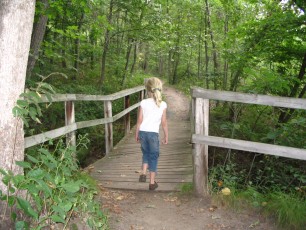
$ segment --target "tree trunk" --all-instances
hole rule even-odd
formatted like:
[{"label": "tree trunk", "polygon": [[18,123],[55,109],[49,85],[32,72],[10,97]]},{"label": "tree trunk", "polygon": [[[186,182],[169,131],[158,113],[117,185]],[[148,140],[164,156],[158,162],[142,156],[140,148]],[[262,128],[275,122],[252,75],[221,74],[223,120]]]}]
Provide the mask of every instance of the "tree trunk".
[{"label": "tree trunk", "polygon": [[208,38],[207,22],[208,18],[206,10],[205,12],[204,27],[204,41],[205,57],[205,73],[206,87],[207,89],[211,88],[209,86],[209,77],[208,68],[209,62],[208,47],[207,36]]},{"label": "tree trunk", "polygon": [[[225,58],[223,66],[223,79],[222,90],[226,90],[227,89],[228,73],[228,63],[227,58]],[[228,29],[228,17],[227,12],[225,16],[224,29],[224,37],[225,41],[227,39]]]},{"label": "tree trunk", "polygon": [[201,73],[202,65],[201,67],[202,63],[202,38],[203,40],[202,36],[203,18],[202,10],[201,12],[201,16],[199,29],[198,42],[198,52],[197,69],[197,76],[199,79],[202,74]]},{"label": "tree trunk", "polygon": [[39,56],[39,52],[45,33],[48,20],[48,16],[45,14],[47,9],[49,8],[49,5],[48,0],[40,0],[43,6],[42,13],[39,17],[38,21],[36,22],[35,22],[32,34],[30,50],[31,50],[31,52],[28,59],[27,68],[27,77],[30,78],[32,73],[32,71]]},{"label": "tree trunk", "polygon": [[130,59],[130,55],[132,48],[134,39],[128,39],[128,45],[126,55],[126,62],[124,71],[124,75],[122,81],[122,82],[123,87],[125,84],[128,72],[129,61]]},{"label": "tree trunk", "polygon": [[134,45],[134,50],[133,57],[133,61],[130,72],[132,75],[134,72],[137,59],[137,43],[135,40]]},{"label": "tree trunk", "polygon": [[211,39],[212,45],[213,58],[214,68],[214,78],[213,76],[214,82],[214,89],[216,90],[218,87],[217,83],[219,71],[219,65],[217,57],[217,52],[216,43],[214,39],[214,35],[211,26],[210,15],[210,11],[208,3],[208,0],[205,0],[206,9],[207,21],[207,25]]},{"label": "tree trunk", "polygon": [[[290,93],[289,97],[296,97],[298,93],[298,91],[301,85],[301,82],[303,82],[303,79],[305,75],[306,67],[306,54],[305,52],[302,62],[301,67],[299,72],[298,79],[292,89]],[[287,109],[283,111],[282,111],[279,117],[278,122],[281,123],[285,123],[289,121],[294,111],[294,109]],[[303,89],[301,91],[298,96],[299,98],[303,98],[306,88],[306,84]]]},{"label": "tree trunk", "polygon": [[74,56],[75,58],[74,63],[74,67],[76,71],[76,73],[73,77],[72,79],[75,80],[77,79],[77,76],[79,72],[79,51],[80,43],[81,29],[83,22],[83,21],[85,14],[83,11],[80,19],[77,23],[78,25],[78,32],[77,37],[74,42],[75,48],[75,52]]},{"label": "tree trunk", "polygon": [[[104,44],[102,56],[101,65],[100,85],[101,86],[102,86],[105,79],[106,65],[106,59],[109,46],[110,34],[110,30],[107,28],[105,33]],[[113,9],[113,5],[114,1],[112,0],[110,2],[110,4],[108,18],[108,23],[111,24],[112,22]]]},{"label": "tree trunk", "polygon": [[[30,48],[31,36],[33,24],[35,7],[35,0],[11,0],[9,1],[2,1],[0,9],[0,67],[0,109],[1,113],[0,120],[0,168],[13,171],[14,174],[22,173],[24,171],[15,164],[15,160],[20,161],[24,159],[24,139],[23,124],[21,120],[13,116],[12,110],[20,94],[24,92],[28,56]],[[0,189],[2,192],[6,192],[6,186],[1,182],[2,175],[0,175]]]}]

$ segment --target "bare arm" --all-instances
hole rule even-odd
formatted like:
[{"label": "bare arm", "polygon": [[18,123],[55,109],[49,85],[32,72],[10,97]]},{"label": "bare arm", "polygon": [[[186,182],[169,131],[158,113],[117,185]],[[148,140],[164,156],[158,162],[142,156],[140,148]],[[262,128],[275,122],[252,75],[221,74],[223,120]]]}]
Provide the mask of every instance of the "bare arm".
[{"label": "bare arm", "polygon": [[164,137],[162,141],[163,144],[168,144],[168,129],[167,120],[166,109],[164,109],[161,121],[162,127],[164,133]]}]

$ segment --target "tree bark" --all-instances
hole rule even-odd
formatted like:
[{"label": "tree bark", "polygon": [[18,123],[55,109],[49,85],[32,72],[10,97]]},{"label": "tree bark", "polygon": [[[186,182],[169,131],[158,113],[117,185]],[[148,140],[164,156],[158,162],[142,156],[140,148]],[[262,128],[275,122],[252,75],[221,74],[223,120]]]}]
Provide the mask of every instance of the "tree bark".
[{"label": "tree bark", "polygon": [[130,72],[132,75],[134,72],[137,59],[137,43],[138,42],[134,41],[134,48],[133,57],[133,61]]},{"label": "tree bark", "polygon": [[[105,34],[103,50],[101,64],[101,69],[100,82],[100,86],[102,86],[105,79],[106,65],[107,52],[108,52],[110,36],[110,31],[107,27]],[[114,1],[112,0],[110,2],[108,18],[108,23],[111,24],[112,22],[113,9]]]},{"label": "tree bark", "polygon": [[126,55],[126,62],[125,66],[124,73],[122,81],[122,86],[126,85],[125,84],[128,72],[129,61],[130,59],[130,55],[132,48],[134,39],[128,39],[128,45]]},{"label": "tree bark", "polygon": [[[290,93],[289,97],[296,97],[298,94],[298,98],[302,98],[304,96],[306,89],[306,84],[304,87],[299,94],[298,92],[301,85],[301,82],[303,82],[303,79],[305,75],[306,69],[306,54],[305,52],[302,62],[301,67],[299,72],[298,79],[292,89]],[[285,123],[289,121],[292,116],[294,109],[287,109],[283,111],[280,114],[278,121],[280,123]]]},{"label": "tree bark", "polygon": [[33,30],[31,39],[30,54],[28,59],[27,70],[27,78],[31,78],[32,71],[35,66],[36,61],[39,57],[39,51],[44,38],[45,33],[48,20],[48,16],[45,14],[47,9],[49,8],[49,5],[48,0],[39,0],[42,4],[43,5],[42,12],[37,22],[35,22]]},{"label": "tree bark", "polygon": [[75,80],[77,79],[77,76],[79,72],[79,57],[80,39],[81,29],[83,24],[84,16],[85,18],[85,14],[83,11],[80,19],[77,23],[78,27],[78,32],[77,37],[74,42],[75,47],[74,47],[75,52],[74,56],[75,58],[74,63],[74,67],[76,71],[76,73],[73,77],[72,79]]},{"label": "tree bark", "polygon": [[212,46],[213,57],[214,69],[214,76],[213,80],[214,84],[214,89],[216,90],[218,87],[217,81],[219,72],[219,65],[217,56],[217,52],[216,43],[214,39],[214,35],[211,26],[210,15],[210,11],[209,7],[208,0],[205,0],[206,13],[207,17],[207,25],[209,32],[211,40]]},{"label": "tree bark", "polygon": [[[15,160],[19,161],[24,159],[24,139],[23,124],[21,120],[13,116],[12,110],[20,94],[24,92],[28,56],[30,48],[31,36],[33,24],[35,7],[35,0],[6,0],[1,1],[0,14],[0,84],[0,109],[1,113],[0,120],[0,168],[6,170],[10,170],[15,174],[21,173],[24,171],[15,164]],[[1,182],[2,175],[0,175],[0,189],[2,192],[6,192],[6,186]]]}]

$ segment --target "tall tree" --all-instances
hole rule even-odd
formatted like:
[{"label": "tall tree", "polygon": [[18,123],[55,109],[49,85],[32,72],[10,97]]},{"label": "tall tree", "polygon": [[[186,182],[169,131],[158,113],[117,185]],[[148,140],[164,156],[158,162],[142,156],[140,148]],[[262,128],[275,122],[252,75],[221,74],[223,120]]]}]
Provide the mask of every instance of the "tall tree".
[{"label": "tall tree", "polygon": [[[110,39],[110,29],[108,25],[107,28],[105,32],[104,40],[102,57],[101,62],[101,70],[100,81],[100,85],[102,85],[105,79],[106,65],[106,60],[109,47]],[[109,12],[108,13],[107,20],[109,25],[113,24],[112,23],[113,11],[114,4],[114,0],[110,0]]]},{"label": "tall tree", "polygon": [[27,77],[30,78],[32,71],[39,56],[39,53],[42,41],[43,41],[45,33],[48,20],[48,16],[46,12],[49,7],[49,5],[48,0],[38,0],[39,8],[39,15],[37,20],[34,24],[31,41],[30,52],[31,52],[29,56],[27,67]]},{"label": "tall tree", "polygon": [[[0,120],[0,168],[13,171],[15,173],[21,173],[22,169],[15,164],[16,160],[23,160],[24,156],[24,140],[23,125],[22,121],[13,115],[12,111],[20,94],[24,92],[27,64],[28,56],[30,48],[31,34],[34,20],[35,0],[7,0],[1,1],[0,14],[0,85],[0,109],[1,113]],[[5,192],[6,188],[0,179],[0,190]]]}]

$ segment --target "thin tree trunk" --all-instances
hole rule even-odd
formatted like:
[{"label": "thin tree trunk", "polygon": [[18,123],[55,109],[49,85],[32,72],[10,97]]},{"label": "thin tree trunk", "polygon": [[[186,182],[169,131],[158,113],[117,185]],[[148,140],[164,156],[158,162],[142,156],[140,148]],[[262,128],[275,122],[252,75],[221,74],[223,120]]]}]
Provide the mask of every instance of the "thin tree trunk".
[{"label": "thin tree trunk", "polygon": [[197,77],[200,78],[201,74],[202,65],[201,67],[202,59],[201,61],[202,55],[202,37],[203,17],[202,10],[201,12],[201,16],[199,28],[198,43],[198,61],[197,66],[198,64],[197,69]]},{"label": "thin tree trunk", "polygon": [[[306,65],[306,54],[305,52],[302,62],[301,67],[299,72],[298,79],[292,89],[289,95],[289,97],[296,97],[298,93],[298,91],[301,85],[301,82],[303,82],[303,78],[305,77]],[[294,109],[287,109],[283,111],[282,111],[279,117],[278,122],[281,123],[285,123],[289,121],[292,116]],[[299,94],[298,97],[301,98],[304,96],[306,89],[306,85],[304,85],[304,87]]]},{"label": "thin tree trunk", "polygon": [[217,82],[219,71],[219,65],[217,55],[218,57],[217,52],[216,43],[214,39],[214,35],[211,27],[210,14],[210,10],[208,2],[208,0],[205,0],[207,19],[207,25],[211,39],[212,47],[213,56],[214,70],[214,89],[217,89],[218,87],[218,80]]},{"label": "thin tree trunk", "polygon": [[79,53],[80,41],[81,28],[83,23],[83,21],[85,14],[83,11],[80,19],[78,23],[77,22],[78,26],[78,32],[77,37],[74,41],[75,45],[75,52],[74,56],[75,58],[74,63],[74,67],[76,72],[72,79],[75,80],[77,79],[77,77],[79,70],[79,55],[80,57]]},{"label": "thin tree trunk", "polygon": [[134,72],[137,59],[137,43],[138,42],[134,41],[134,46],[133,59],[133,63],[132,64],[130,73],[133,74]]},{"label": "thin tree trunk", "polygon": [[206,88],[208,89],[210,88],[209,83],[210,83],[209,78],[208,68],[209,64],[208,46],[207,38],[208,36],[207,22],[208,18],[207,12],[205,9],[204,26],[204,41],[205,57],[205,72]]},{"label": "thin tree trunk", "polygon": [[27,77],[30,78],[37,59],[39,58],[39,52],[45,33],[48,20],[48,16],[45,14],[47,9],[49,8],[49,5],[48,0],[40,0],[43,6],[42,13],[39,17],[38,21],[34,23],[34,26],[32,34],[30,50],[30,54],[28,59],[27,70]]},{"label": "thin tree trunk", "polygon": [[[100,86],[102,86],[105,79],[106,66],[106,62],[107,54],[109,46],[110,38],[110,32],[108,28],[107,27],[105,34],[103,50],[101,62],[101,69],[100,82]],[[108,18],[108,23],[110,24],[112,23],[113,7],[114,1],[112,0],[110,2]]]},{"label": "thin tree trunk", "polygon": [[122,85],[124,86],[126,82],[128,71],[129,62],[130,58],[130,54],[132,49],[134,39],[128,39],[128,45],[126,55],[126,62],[125,66],[124,73],[122,81]]},{"label": "thin tree trunk", "polygon": [[[225,90],[227,89],[228,73],[228,62],[226,58],[224,59],[223,72],[223,84],[222,89]],[[225,41],[227,39],[228,27],[228,17],[227,12],[225,16],[224,31],[224,37]]]}]

